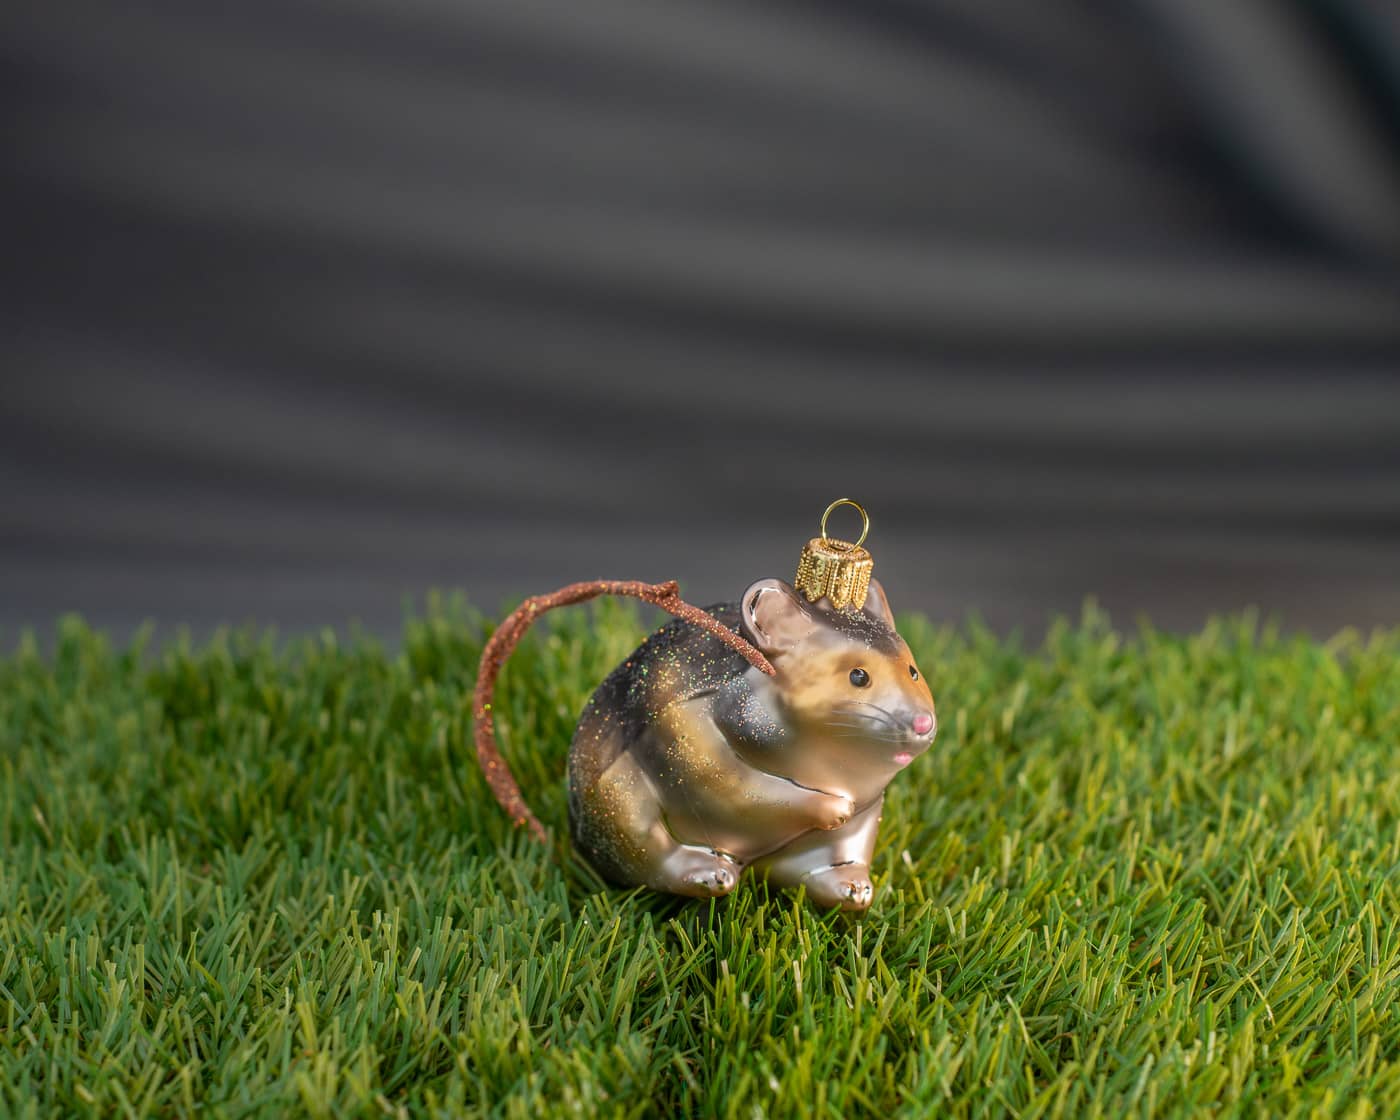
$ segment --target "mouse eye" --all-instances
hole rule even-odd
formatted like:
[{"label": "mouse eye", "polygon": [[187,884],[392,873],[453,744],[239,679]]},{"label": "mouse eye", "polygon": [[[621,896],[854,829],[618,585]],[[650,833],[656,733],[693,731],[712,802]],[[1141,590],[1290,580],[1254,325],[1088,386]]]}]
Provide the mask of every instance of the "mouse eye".
[{"label": "mouse eye", "polygon": [[849,676],[850,681],[854,686],[863,688],[869,685],[870,681],[870,677],[867,671],[859,667],[851,670]]},{"label": "mouse eye", "polygon": [[916,681],[920,679],[920,674],[915,666],[911,664],[909,667],[910,678]]}]

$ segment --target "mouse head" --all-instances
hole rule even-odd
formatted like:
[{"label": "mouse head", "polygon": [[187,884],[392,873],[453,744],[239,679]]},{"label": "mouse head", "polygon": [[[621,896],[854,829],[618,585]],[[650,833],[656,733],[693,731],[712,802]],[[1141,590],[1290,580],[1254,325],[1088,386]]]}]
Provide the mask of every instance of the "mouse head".
[{"label": "mouse head", "polygon": [[904,640],[897,634],[889,604],[880,583],[872,578],[863,609],[837,610],[824,599],[812,605],[781,579],[766,579],[753,584],[744,594],[740,611],[745,636],[771,660],[778,673],[767,681],[766,699],[793,735],[811,764],[789,774],[797,781],[842,778],[841,788],[887,784],[890,777],[928,747],[937,729],[933,697]]}]

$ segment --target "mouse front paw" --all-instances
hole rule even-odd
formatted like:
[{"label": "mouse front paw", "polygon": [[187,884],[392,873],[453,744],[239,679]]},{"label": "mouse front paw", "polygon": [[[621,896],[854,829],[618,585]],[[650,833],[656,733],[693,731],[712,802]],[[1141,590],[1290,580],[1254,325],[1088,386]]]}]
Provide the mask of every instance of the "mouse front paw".
[{"label": "mouse front paw", "polygon": [[823,794],[814,807],[814,818],[816,827],[825,830],[836,829],[846,824],[854,814],[855,808],[853,800],[843,795]]},{"label": "mouse front paw", "polygon": [[868,910],[873,898],[873,887],[868,867],[862,864],[850,863],[826,868],[804,877],[803,881],[809,898],[815,905],[859,912]]}]

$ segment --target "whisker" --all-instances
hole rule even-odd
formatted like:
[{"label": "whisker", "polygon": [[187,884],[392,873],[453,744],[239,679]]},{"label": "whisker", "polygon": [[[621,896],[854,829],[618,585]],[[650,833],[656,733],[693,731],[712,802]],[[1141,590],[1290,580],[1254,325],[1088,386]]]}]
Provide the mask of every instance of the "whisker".
[{"label": "whisker", "polygon": [[871,713],[851,710],[839,710],[834,718],[846,717],[850,719],[883,723],[897,723],[898,721],[887,715],[876,715]]},{"label": "whisker", "polygon": [[904,738],[888,735],[863,735],[846,733],[848,734],[832,734],[827,737],[829,742],[876,743],[905,743]]},{"label": "whisker", "polygon": [[832,738],[837,739],[857,741],[875,741],[893,743],[903,743],[905,740],[903,736],[889,733],[858,733],[837,731],[832,733]]},{"label": "whisker", "polygon": [[844,701],[837,707],[843,710],[859,708],[869,709],[879,713],[888,720],[892,722],[897,722],[893,713],[886,709],[873,703],[865,701]]},{"label": "whisker", "polygon": [[899,730],[898,725],[890,721],[880,720],[845,721],[839,720],[827,720],[825,725],[833,727],[868,728],[886,728],[892,730]]},{"label": "whisker", "polygon": [[902,734],[898,729],[875,727],[863,727],[836,725],[828,725],[827,731],[832,734],[851,737],[892,738],[901,738]]}]

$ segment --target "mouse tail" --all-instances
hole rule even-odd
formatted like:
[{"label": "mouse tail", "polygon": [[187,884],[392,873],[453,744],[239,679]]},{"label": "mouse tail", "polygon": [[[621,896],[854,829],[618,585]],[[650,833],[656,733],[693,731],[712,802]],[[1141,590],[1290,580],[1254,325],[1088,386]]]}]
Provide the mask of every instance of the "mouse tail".
[{"label": "mouse tail", "polygon": [[503,620],[484,645],[473,695],[473,734],[478,760],[493,794],[517,826],[527,827],[541,841],[547,840],[546,830],[524,800],[516,780],[501,755],[496,740],[492,704],[497,678],[515,646],[539,616],[556,608],[608,595],[638,598],[702,628],[745,657],[753,666],[770,675],[776,674],[774,667],[758,649],[710,614],[680,599],[677,581],[652,584],[636,581],[599,580],[570,584],[549,594],[530,597]]}]

